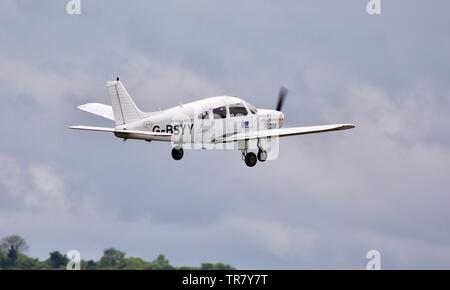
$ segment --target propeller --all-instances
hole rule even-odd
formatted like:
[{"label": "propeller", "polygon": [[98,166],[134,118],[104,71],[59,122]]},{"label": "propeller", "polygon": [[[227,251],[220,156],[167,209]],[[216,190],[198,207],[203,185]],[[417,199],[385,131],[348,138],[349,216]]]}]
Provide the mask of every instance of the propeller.
[{"label": "propeller", "polygon": [[285,87],[281,86],[280,89],[278,96],[278,100],[276,108],[277,111],[281,111],[284,101],[287,95],[288,91]]}]

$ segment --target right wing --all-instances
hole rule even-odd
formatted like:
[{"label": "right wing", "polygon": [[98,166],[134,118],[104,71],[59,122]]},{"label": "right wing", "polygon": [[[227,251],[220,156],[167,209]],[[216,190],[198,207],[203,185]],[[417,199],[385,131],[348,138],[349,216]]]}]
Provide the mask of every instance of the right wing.
[{"label": "right wing", "polygon": [[89,103],[76,107],[79,109],[86,112],[91,113],[96,115],[113,121],[115,120],[114,118],[112,106],[102,104],[98,103]]},{"label": "right wing", "polygon": [[171,141],[172,134],[168,133],[160,132],[155,132],[135,130],[123,130],[112,128],[99,127],[85,126],[70,126],[69,129],[84,130],[90,131],[105,132],[109,132],[114,133],[117,137],[125,139],[136,139],[150,141]]},{"label": "right wing", "polygon": [[239,133],[227,136],[220,137],[214,140],[214,143],[224,143],[237,141],[244,140],[248,140],[264,138],[271,137],[284,137],[288,136],[309,134],[316,133],[344,130],[350,129],[356,127],[352,124],[333,124],[329,125],[312,126],[302,127],[298,127],[284,128],[265,130],[252,131]]}]

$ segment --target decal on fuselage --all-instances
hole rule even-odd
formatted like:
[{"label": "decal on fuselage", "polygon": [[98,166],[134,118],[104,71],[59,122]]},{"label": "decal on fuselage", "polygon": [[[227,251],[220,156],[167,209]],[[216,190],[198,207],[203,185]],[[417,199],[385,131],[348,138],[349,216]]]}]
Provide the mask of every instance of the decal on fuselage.
[{"label": "decal on fuselage", "polygon": [[250,127],[250,123],[247,119],[246,121],[242,121],[241,124],[241,128],[249,128]]},{"label": "decal on fuselage", "polygon": [[174,125],[168,124],[164,127],[166,128],[161,128],[161,127],[157,125],[153,126],[152,132],[156,132],[169,133],[175,135],[179,135],[180,133],[183,135],[185,134],[186,130],[187,129],[188,129],[190,134],[192,134],[194,124],[180,124]]}]

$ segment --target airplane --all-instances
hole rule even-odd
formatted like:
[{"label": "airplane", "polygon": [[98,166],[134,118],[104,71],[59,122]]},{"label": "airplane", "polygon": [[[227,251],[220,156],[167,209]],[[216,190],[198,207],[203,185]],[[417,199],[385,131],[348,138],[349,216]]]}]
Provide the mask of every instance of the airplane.
[{"label": "airplane", "polygon": [[[143,112],[137,106],[118,77],[113,81],[108,81],[106,85],[112,106],[98,103],[89,103],[79,106],[78,109],[114,121],[116,126],[112,128],[85,126],[70,126],[71,129],[113,133],[117,137],[125,141],[129,139],[172,142],[172,150],[171,155],[174,160],[181,160],[184,154],[183,148],[222,149],[236,149],[241,151],[242,158],[247,166],[252,167],[256,165],[257,161],[264,162],[271,156],[275,159],[278,155],[278,141],[279,137],[283,137],[351,129],[356,126],[352,124],[335,124],[314,126],[282,128],[285,117],[281,110],[288,91],[284,87],[280,88],[276,110],[258,109],[240,98],[231,96],[216,96],[184,104],[164,110],[152,112]],[[253,150],[257,150],[256,155]]]}]

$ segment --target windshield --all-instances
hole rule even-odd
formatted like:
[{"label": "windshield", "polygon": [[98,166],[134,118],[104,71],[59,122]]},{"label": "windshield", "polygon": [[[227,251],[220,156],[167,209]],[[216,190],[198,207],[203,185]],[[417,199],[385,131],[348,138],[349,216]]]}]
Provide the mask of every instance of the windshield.
[{"label": "windshield", "polygon": [[247,110],[244,105],[243,103],[238,103],[234,104],[230,104],[229,106],[229,110],[230,114],[232,117],[239,116],[246,116],[247,114]]}]

